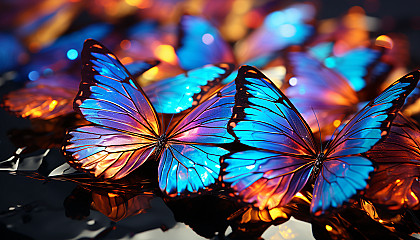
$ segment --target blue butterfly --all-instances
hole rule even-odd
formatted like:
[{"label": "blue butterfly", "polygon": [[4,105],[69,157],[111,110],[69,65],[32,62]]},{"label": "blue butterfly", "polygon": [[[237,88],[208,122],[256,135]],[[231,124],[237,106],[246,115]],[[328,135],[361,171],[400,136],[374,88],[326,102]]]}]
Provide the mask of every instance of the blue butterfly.
[{"label": "blue butterfly", "polygon": [[390,126],[398,111],[402,106],[406,97],[415,87],[420,77],[420,72],[416,71],[406,75],[385,90],[356,114],[331,140],[324,149],[316,143],[313,133],[306,122],[287,97],[279,90],[258,70],[252,67],[246,66],[240,68],[236,83],[237,90],[232,117],[227,129],[240,142],[257,149],[239,152],[223,157],[223,181],[229,184],[245,202],[253,203],[261,209],[286,205],[306,184],[311,178],[315,180],[312,200],[310,209],[315,215],[319,215],[331,208],[335,208],[340,206],[359,191],[365,188],[370,174],[374,169],[372,162],[359,154],[369,151],[375,144],[386,136],[390,130]]},{"label": "blue butterfly", "polygon": [[383,54],[383,49],[377,48],[360,47],[352,49],[342,54],[338,55],[333,54],[334,42],[323,42],[309,49],[309,53],[318,60],[324,63],[324,65],[342,75],[348,82],[355,91],[359,91],[366,87],[370,80],[369,78],[374,78],[381,75],[390,70],[390,66],[379,61]]},{"label": "blue butterfly", "polygon": [[74,109],[93,125],[82,126],[69,131],[67,140],[63,148],[64,153],[72,166],[97,177],[112,179],[119,179],[129,174],[151,158],[159,160],[158,174],[160,189],[170,196],[176,196],[185,193],[194,193],[205,189],[218,178],[220,168],[219,157],[230,152],[215,144],[231,143],[234,139],[227,131],[226,126],[231,115],[234,101],[235,87],[233,83],[222,88],[209,97],[178,121],[165,127],[151,102],[132,76],[113,54],[97,41],[89,39],[85,42],[82,54],[83,67],[82,72],[82,79],[77,96],[74,102]]},{"label": "blue butterfly", "polygon": [[231,64],[224,64],[208,65],[204,66],[173,77],[161,80],[146,86],[143,89],[151,102],[155,108],[157,112],[162,113],[171,114],[178,113],[196,106],[203,100],[204,100],[218,88],[220,88],[221,83],[233,70],[234,66]]},{"label": "blue butterfly", "polygon": [[223,62],[253,65],[260,68],[264,66],[276,57],[275,52],[291,45],[296,44],[302,44],[313,32],[313,26],[307,23],[313,20],[315,11],[312,5],[308,4],[295,4],[284,9],[270,13],[266,18],[262,26],[256,30],[243,40],[238,42],[233,49],[222,37],[217,28],[205,19],[200,17],[187,15],[183,16],[180,22],[180,40],[176,52],[178,56],[180,66],[184,69],[189,70],[208,64],[214,64]]}]

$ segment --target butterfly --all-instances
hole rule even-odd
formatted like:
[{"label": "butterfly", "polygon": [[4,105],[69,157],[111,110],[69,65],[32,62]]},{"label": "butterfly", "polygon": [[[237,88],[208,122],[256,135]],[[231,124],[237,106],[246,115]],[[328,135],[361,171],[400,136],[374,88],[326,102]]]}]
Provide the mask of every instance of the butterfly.
[{"label": "butterfly", "polygon": [[409,74],[398,80],[358,112],[331,140],[325,148],[320,147],[316,142],[313,134],[309,126],[288,98],[268,79],[258,70],[252,67],[245,66],[240,68],[236,82],[237,92],[235,96],[235,104],[232,117],[228,125],[228,130],[239,142],[257,149],[233,153],[222,158],[223,172],[221,179],[226,183],[246,202],[253,203],[261,209],[286,205],[307,183],[311,178],[315,180],[310,210],[316,216],[325,213],[328,209],[340,206],[359,191],[365,189],[369,175],[374,169],[372,162],[359,154],[370,150],[374,145],[388,134],[392,122],[396,114],[403,104],[406,96],[415,88],[420,76],[420,72],[416,71]]},{"label": "butterfly", "polygon": [[179,45],[176,50],[180,65],[183,69],[190,70],[207,64],[224,62],[254,65],[261,68],[277,56],[274,52],[282,49],[293,44],[301,44],[313,33],[313,26],[307,23],[313,19],[315,10],[312,5],[306,4],[295,4],[285,9],[270,13],[266,18],[262,26],[236,45],[234,49],[224,40],[220,32],[209,22],[205,19],[197,16],[185,15],[181,19],[180,24]]},{"label": "butterfly", "polygon": [[364,196],[376,203],[387,205],[391,209],[398,209],[402,207],[418,208],[419,204],[420,190],[419,177],[420,179],[420,130],[416,124],[401,114],[398,114],[391,127],[388,137],[383,141],[377,144],[370,150],[366,152],[366,156],[378,165],[369,183],[369,187],[366,191]]},{"label": "butterfly", "polygon": [[[7,94],[3,98],[2,107],[12,113],[20,117],[34,119],[43,119],[47,120],[73,113],[73,100],[77,93],[80,80],[77,76],[64,72],[60,72],[50,76],[42,77],[34,81],[30,81],[25,84],[24,88],[13,91]],[[134,62],[126,67],[132,75],[136,76],[140,75],[144,72],[157,64],[155,61],[149,61],[147,62]]]},{"label": "butterfly", "polygon": [[67,141],[63,147],[63,151],[69,162],[75,168],[99,177],[110,179],[118,179],[122,178],[137,168],[149,159],[159,159],[158,175],[160,189],[171,197],[185,193],[198,192],[213,183],[218,177],[220,169],[219,157],[229,152],[215,144],[232,143],[234,138],[227,133],[226,126],[231,114],[234,100],[235,87],[233,83],[220,89],[174,124],[169,124],[166,130],[151,102],[126,69],[113,54],[97,41],[90,39],[85,41],[82,53],[82,81],[80,85],[78,94],[74,101],[75,109],[92,125],[82,126],[69,131]]}]

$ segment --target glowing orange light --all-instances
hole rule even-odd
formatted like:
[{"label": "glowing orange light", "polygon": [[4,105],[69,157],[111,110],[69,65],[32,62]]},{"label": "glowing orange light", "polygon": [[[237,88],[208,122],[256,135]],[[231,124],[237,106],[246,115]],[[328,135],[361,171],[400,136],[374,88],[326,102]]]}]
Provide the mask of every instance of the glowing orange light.
[{"label": "glowing orange light", "polygon": [[57,100],[53,100],[49,105],[49,111],[51,111],[57,106],[58,102]]},{"label": "glowing orange light", "polygon": [[333,126],[337,128],[338,127],[340,126],[341,122],[340,120],[334,120],[333,125]]},{"label": "glowing orange light", "polygon": [[392,49],[393,47],[393,42],[391,38],[385,35],[380,35],[382,36],[377,37],[375,43],[375,45],[389,49]]},{"label": "glowing orange light", "polygon": [[330,225],[326,225],[325,227],[327,231],[332,231],[333,229]]},{"label": "glowing orange light", "polygon": [[278,208],[274,208],[269,210],[269,213],[272,219],[274,220],[281,217],[282,218],[287,218],[287,214],[286,214]]},{"label": "glowing orange light", "polygon": [[134,60],[130,57],[125,57],[121,59],[121,63],[125,65],[128,64],[132,63],[133,61]]},{"label": "glowing orange light", "polygon": [[176,59],[177,59],[175,51],[173,47],[169,45],[159,45],[154,51],[155,55],[160,59],[163,61],[174,64],[176,63]]},{"label": "glowing orange light", "polygon": [[128,40],[123,40],[122,42],[121,40],[120,47],[124,50],[126,50],[130,48],[131,46],[131,42]]},{"label": "glowing orange light", "polygon": [[154,79],[156,75],[157,75],[159,71],[158,66],[157,68],[156,66],[152,68],[142,74],[142,78],[147,79],[145,80],[150,80]]}]

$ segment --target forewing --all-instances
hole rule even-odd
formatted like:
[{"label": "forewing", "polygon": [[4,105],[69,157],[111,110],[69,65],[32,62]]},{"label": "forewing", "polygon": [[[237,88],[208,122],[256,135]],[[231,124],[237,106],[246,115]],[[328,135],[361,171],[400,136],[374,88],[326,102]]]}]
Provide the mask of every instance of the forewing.
[{"label": "forewing", "polygon": [[178,113],[196,106],[197,105],[206,98],[205,96],[210,93],[218,87],[223,79],[227,77],[233,70],[233,65],[227,64],[220,64],[216,65],[209,65],[189,71],[183,74],[156,82],[144,87],[145,92],[155,108],[157,112],[171,114]]},{"label": "forewing", "polygon": [[71,164],[77,168],[88,172],[94,175],[117,179],[125,176],[144,162],[153,152],[160,132],[160,124],[153,108],[149,101],[140,88],[135,83],[131,76],[120,62],[104,46],[93,40],[86,40],[82,55],[83,64],[82,75],[82,80],[79,91],[74,103],[75,109],[81,113],[86,120],[92,122],[96,126],[79,127],[69,132],[67,141],[63,149]]},{"label": "forewing", "polygon": [[169,133],[168,138],[172,141],[187,143],[220,144],[233,142],[234,138],[227,132],[227,125],[232,115],[232,111],[236,90],[235,82],[232,82],[216,92],[206,100],[204,101],[185,116],[177,123]]},{"label": "forewing", "polygon": [[415,71],[406,75],[395,82],[381,93],[381,94],[370,102],[353,117],[334,138],[327,148],[326,153],[327,158],[332,158],[363,153],[369,150],[380,140],[388,134],[393,120],[404,103],[406,96],[415,88],[420,77],[420,71]]},{"label": "forewing", "polygon": [[242,66],[239,71],[236,82],[237,93],[235,97],[235,105],[233,109],[233,114],[228,126],[228,130],[242,143],[254,147],[286,154],[300,154],[315,157],[318,150],[312,133],[309,127],[293,105],[283,93],[266,77],[258,69],[248,66]]}]

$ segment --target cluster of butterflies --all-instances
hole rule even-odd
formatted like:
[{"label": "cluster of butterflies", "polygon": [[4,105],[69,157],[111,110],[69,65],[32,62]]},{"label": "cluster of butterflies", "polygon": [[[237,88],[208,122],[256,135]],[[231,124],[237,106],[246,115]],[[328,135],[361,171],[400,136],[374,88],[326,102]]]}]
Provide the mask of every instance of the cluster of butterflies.
[{"label": "cluster of butterflies", "polygon": [[[200,194],[220,194],[265,210],[288,205],[297,194],[313,187],[310,213],[319,216],[342,206],[358,194],[391,209],[418,208],[420,192],[420,130],[416,123],[401,112],[414,104],[420,95],[420,71],[415,71],[407,74],[382,91],[380,85],[392,66],[383,59],[388,49],[381,47],[358,47],[338,54],[335,41],[323,41],[310,47],[301,46],[315,29],[309,22],[313,19],[314,13],[311,5],[299,4],[268,15],[262,26],[232,48],[224,40],[216,28],[203,18],[189,15],[182,16],[180,27],[180,42],[176,50],[180,68],[187,72],[140,87],[143,76],[155,70],[165,71],[165,61],[135,61],[126,66],[100,42],[90,39],[86,40],[81,51],[82,81],[65,75],[41,78],[5,96],[3,106],[22,117],[51,119],[75,112],[84,119],[67,131],[62,149],[69,164],[77,170],[110,182],[135,174],[148,162],[157,162],[158,186],[166,196],[174,198],[189,197]],[[285,60],[278,64],[278,57],[282,53]],[[128,56],[142,55],[141,50]],[[121,55],[128,54],[121,49]]]}]

